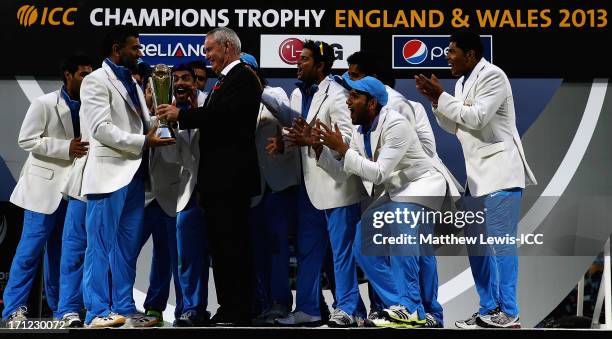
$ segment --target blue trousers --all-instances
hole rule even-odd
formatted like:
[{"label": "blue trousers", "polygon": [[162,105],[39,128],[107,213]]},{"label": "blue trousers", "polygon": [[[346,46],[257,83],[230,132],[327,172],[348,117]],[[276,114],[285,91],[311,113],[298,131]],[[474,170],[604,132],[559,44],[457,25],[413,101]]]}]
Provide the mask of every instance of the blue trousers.
[{"label": "blue trousers", "polygon": [[256,280],[255,293],[256,303],[262,312],[268,309],[275,303],[282,305],[290,309],[293,302],[293,298],[289,284],[289,229],[295,224],[297,215],[297,206],[296,201],[298,187],[294,186],[278,192],[266,192],[260,203],[251,209],[250,222],[251,222]]},{"label": "blue trousers", "polygon": [[[519,312],[516,297],[518,270],[517,246],[508,244],[497,244],[493,245],[473,245],[467,247],[471,269],[480,301],[479,314],[485,314],[499,306],[503,312],[511,316],[516,316]],[[502,190],[480,197],[464,196],[463,205],[466,210],[479,211],[485,211],[485,222],[481,225],[473,224],[468,226],[463,230],[466,236],[504,237],[506,234],[512,237],[517,237],[517,227],[520,215],[520,205],[522,194],[522,189],[517,188],[506,190]]]},{"label": "blue trousers", "polygon": [[44,278],[45,292],[48,304],[51,310],[56,314],[58,305],[62,229],[67,206],[67,202],[63,199],[56,210],[51,214],[46,214],[25,210],[22,234],[11,265],[8,281],[3,294],[4,308],[2,316],[6,318],[21,306],[26,306],[28,298],[36,273],[41,256],[44,252]]},{"label": "blue trousers", "polygon": [[300,311],[313,316],[320,316],[320,298],[321,294],[320,275],[329,240],[326,228],[326,219],[325,212],[315,208],[310,201],[305,187],[302,183],[298,189],[297,210],[298,222],[296,231],[297,241],[297,261],[296,292],[296,306],[295,311]]},{"label": "blue trousers", "polygon": [[356,263],[352,254],[353,242],[355,238],[356,225],[360,216],[360,205],[358,204],[321,211],[316,209],[311,203],[304,185],[301,184],[298,193],[298,225],[297,230],[298,264],[296,303],[296,310],[315,316],[320,315],[320,274],[324,257],[327,249],[328,239],[331,244],[333,256],[336,293],[335,297],[336,307],[351,315],[365,317],[366,311],[359,293],[356,272]]},{"label": "blue trousers", "polygon": [[[441,321],[441,307],[437,301],[437,274],[435,257],[420,256],[422,251],[419,245],[394,245],[389,252],[390,256],[374,256],[362,254],[361,247],[362,227],[374,227],[370,225],[362,225],[363,219],[357,226],[356,242],[353,247],[353,252],[359,264],[368,278],[378,298],[376,302],[384,308],[394,305],[403,305],[411,312],[417,311],[419,318],[424,319],[426,312],[423,303],[422,294],[430,301],[431,306],[438,315]],[[392,230],[390,236],[396,236],[403,234],[418,237],[420,233],[432,232],[433,225],[421,223],[412,228],[407,224],[392,224],[384,225]],[[390,201],[374,209],[375,211],[386,212],[394,212],[398,209],[419,211],[428,209],[416,204]],[[422,280],[425,290],[421,291]],[[423,271],[420,266],[426,266]]]},{"label": "blue trousers", "polygon": [[143,307],[146,310],[155,310],[161,312],[165,310],[169,296],[171,278],[174,276],[174,284],[176,300],[175,317],[178,318],[182,313],[183,297],[179,280],[178,265],[177,242],[176,236],[177,230],[177,218],[168,216],[162,209],[155,199],[149,205],[145,207],[144,214],[141,247],[145,244],[149,237],[152,236],[153,242],[153,253],[149,278],[149,286]]},{"label": "blue trousers", "polygon": [[61,318],[65,313],[78,312],[84,307],[82,283],[83,275],[83,265],[87,244],[86,225],[85,227],[87,203],[70,197],[68,204],[63,230],[62,243],[62,251],[60,267],[60,295],[56,318]]},{"label": "blue trousers", "polygon": [[95,316],[107,316],[111,311],[123,315],[130,315],[135,313],[136,309],[133,297],[133,289],[136,273],[136,263],[141,247],[143,217],[144,213],[144,180],[136,175],[128,185],[112,193],[88,195],[87,209],[86,213],[87,247],[85,254],[83,277],[83,286],[85,290],[84,299],[87,312],[85,321],[88,325]]},{"label": "blue trousers", "polygon": [[183,312],[194,311],[202,313],[206,311],[207,306],[209,270],[210,264],[207,229],[205,224],[203,210],[197,205],[194,193],[187,205],[177,216],[176,231],[178,258],[178,262],[179,280],[183,296]]},{"label": "blue trousers", "polygon": [[359,292],[359,288],[357,280],[357,264],[353,255],[353,245],[356,233],[356,227],[361,215],[361,208],[359,203],[353,205],[325,210],[325,214],[327,219],[327,227],[333,256],[335,284],[335,298],[336,308],[340,309],[348,314],[365,318],[367,313]]}]

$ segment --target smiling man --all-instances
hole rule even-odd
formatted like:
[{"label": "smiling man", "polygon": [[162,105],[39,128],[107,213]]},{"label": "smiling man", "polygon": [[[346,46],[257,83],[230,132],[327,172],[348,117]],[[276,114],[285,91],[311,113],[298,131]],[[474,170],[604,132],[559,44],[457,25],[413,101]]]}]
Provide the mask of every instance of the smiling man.
[{"label": "smiling man", "polygon": [[255,133],[262,89],[257,77],[240,59],[241,43],[236,33],[229,28],[221,27],[207,33],[204,48],[212,70],[219,78],[203,106],[188,109],[167,105],[160,105],[156,110],[157,115],[170,121],[178,121],[180,129],[200,129],[200,156],[197,181],[201,204],[204,209],[205,219],[208,229],[219,308],[211,322],[238,325],[250,325],[252,317],[251,307],[253,278],[250,232],[248,220],[251,197],[259,194],[260,182],[255,139]]},{"label": "smiling man", "polygon": [[[346,142],[337,124],[329,126],[319,120],[313,131],[316,137],[324,146],[316,163],[338,182],[343,182],[355,175],[361,179],[368,193],[373,199],[356,228],[355,243],[352,247],[352,252],[381,300],[385,317],[371,317],[372,324],[379,326],[397,326],[420,327],[434,321],[427,318],[420,290],[419,273],[422,268],[432,272],[425,278],[437,281],[435,270],[435,261],[422,262],[424,254],[431,253],[432,249],[426,251],[418,245],[389,250],[389,256],[379,256],[361,252],[363,247],[372,245],[367,239],[368,230],[372,229],[368,215],[401,211],[408,212],[440,210],[448,190],[453,198],[458,198],[459,193],[441,163],[433,161],[421,145],[414,126],[402,115],[388,106],[388,94],[384,84],[370,75],[354,81],[345,73],[342,80],[351,91],[347,101],[353,125],[360,127],[353,129],[350,142]],[[414,220],[416,227],[400,224],[390,223],[394,237],[405,233],[414,236],[433,233],[433,223]]]},{"label": "smiling man", "polygon": [[[512,91],[509,80],[503,71],[483,58],[483,46],[479,36],[469,30],[460,30],[451,35],[447,58],[452,74],[460,77],[455,86],[455,96],[445,92],[435,75],[428,79],[423,75],[415,76],[417,89],[432,102],[433,112],[440,126],[449,133],[456,135],[461,144],[466,163],[467,184],[463,207],[467,210],[484,211],[486,220],[483,229],[466,228],[465,233],[482,233],[486,236],[501,236],[508,235],[516,237],[522,191],[526,185],[536,184],[535,178],[527,163],[517,128]],[[477,246],[468,246],[469,260],[477,291],[480,297],[480,309],[466,320],[456,322],[456,326],[462,328],[491,327],[520,327],[516,297],[518,262],[516,245],[493,245],[482,253]]]}]

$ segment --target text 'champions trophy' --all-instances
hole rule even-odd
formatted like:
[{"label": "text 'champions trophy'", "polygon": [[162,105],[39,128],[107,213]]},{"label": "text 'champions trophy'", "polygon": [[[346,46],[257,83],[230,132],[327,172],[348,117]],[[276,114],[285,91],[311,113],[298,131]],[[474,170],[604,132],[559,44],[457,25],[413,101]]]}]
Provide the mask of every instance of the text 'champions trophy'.
[{"label": "text 'champions trophy'", "polygon": [[[152,74],[149,80],[152,92],[154,108],[162,104],[172,104],[172,83],[171,68],[164,64],[158,64],[153,67]],[[168,123],[165,119],[160,119],[160,123],[156,134],[161,138],[174,138],[174,133]]]}]

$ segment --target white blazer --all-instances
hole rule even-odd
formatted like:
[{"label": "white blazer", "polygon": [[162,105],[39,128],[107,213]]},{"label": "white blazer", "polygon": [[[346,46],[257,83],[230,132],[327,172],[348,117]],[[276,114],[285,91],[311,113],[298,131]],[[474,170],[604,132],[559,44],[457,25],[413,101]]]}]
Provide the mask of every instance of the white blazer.
[{"label": "white blazer", "polygon": [[411,124],[415,127],[418,138],[427,154],[433,157],[437,155],[435,138],[425,110],[422,104],[418,102],[407,100],[402,94],[390,87],[385,85],[388,95],[388,100],[387,107],[398,112],[411,122]]},{"label": "white blazer", "polygon": [[101,67],[85,77],[81,86],[81,115],[85,117],[90,143],[89,155],[84,169],[82,189],[82,194],[97,194],[113,192],[129,184],[139,167],[142,160],[142,154],[145,138],[143,131],[143,119],[146,124],[150,123],[149,113],[142,90],[136,86],[140,101],[142,115],[138,111],[129,97],[127,90],[108,65],[104,62]]},{"label": "white blazer", "polygon": [[[194,191],[197,180],[200,155],[199,148],[199,129],[191,129],[189,130],[179,130],[176,132],[177,140],[176,144],[179,152],[179,164],[182,166],[180,172],[180,179],[178,187],[178,200],[176,208],[177,213],[184,210],[188,203]],[[203,106],[209,93],[200,91],[198,95],[198,106]]]},{"label": "white blazer", "polygon": [[21,148],[30,153],[23,167],[18,181],[11,195],[10,200],[13,204],[28,210],[45,214],[52,214],[57,208],[62,198],[61,190],[64,184],[72,163],[69,153],[70,141],[74,138],[74,134],[70,110],[58,90],[44,95],[35,99],[31,104],[25,116],[18,138],[18,143]]},{"label": "white blazer", "polygon": [[[337,181],[325,171],[317,165],[316,153],[309,147],[300,147],[304,180],[308,195],[314,207],[321,210],[346,206],[360,202],[366,196],[365,191],[360,179],[356,176],[350,176],[342,181]],[[308,123],[314,124],[315,119],[320,119],[326,126],[333,126],[337,124],[346,142],[350,142],[353,127],[346,102],[349,92],[331,78],[327,77],[318,85],[318,90],[314,95],[306,119]],[[291,96],[291,108],[297,112],[301,112],[302,96],[300,89],[295,89]]]},{"label": "white blazer", "polygon": [[176,144],[157,148],[151,148],[149,151],[149,168],[150,184],[145,191],[145,206],[147,206],[155,199],[162,209],[168,216],[172,217],[176,216],[177,208],[177,202],[179,194],[179,190],[181,167],[176,160],[178,152],[178,148]]},{"label": "white blazer", "polygon": [[501,69],[482,58],[471,73],[462,87],[463,76],[458,80],[455,87],[455,97],[445,92],[439,97],[437,109],[433,110],[440,126],[447,131],[456,135],[461,144],[466,163],[467,183],[472,196],[482,196],[499,190],[517,187],[523,188],[527,185],[538,183],[527,163],[520,138],[516,126],[513,96],[509,80]]},{"label": "white blazer", "polygon": [[[65,183],[60,192],[65,195],[85,202],[87,201],[86,196],[82,194],[82,188],[83,172],[89,155],[89,151],[85,156],[79,158],[75,158],[69,170]],[[88,131],[86,127],[88,122],[84,121],[86,117],[80,111],[79,115],[81,139],[82,142],[89,141]]]},{"label": "white blazer", "polygon": [[393,201],[417,203],[435,210],[440,210],[446,196],[456,201],[460,198],[460,194],[445,168],[426,154],[419,142],[415,129],[403,115],[385,106],[379,114],[377,122],[371,132],[371,144],[374,149],[372,154],[374,159],[368,159],[365,149],[363,133],[360,128],[354,128],[349,149],[342,160],[338,161],[329,149],[325,148],[321,155],[317,164],[340,182],[353,174],[362,178],[365,187],[370,195],[374,198],[380,197],[384,191]]},{"label": "white blazer", "polygon": [[[284,153],[271,157],[266,152],[266,147],[268,138],[275,136],[283,127],[279,121],[265,105],[261,102],[257,123],[255,139],[258,156],[258,161],[260,170],[261,186],[260,195],[256,196],[251,199],[251,206],[254,207],[260,203],[264,193],[266,185],[275,192],[283,190],[291,186],[299,185],[301,181],[300,156],[299,152],[296,148],[290,147],[286,148]],[[281,102],[286,106],[290,105],[288,96],[282,88],[266,86],[263,92],[275,98],[275,100]]]}]

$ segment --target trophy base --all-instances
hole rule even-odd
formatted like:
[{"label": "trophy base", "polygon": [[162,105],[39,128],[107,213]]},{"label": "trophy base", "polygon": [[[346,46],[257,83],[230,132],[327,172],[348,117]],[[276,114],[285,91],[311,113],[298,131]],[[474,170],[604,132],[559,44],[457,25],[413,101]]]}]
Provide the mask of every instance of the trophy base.
[{"label": "trophy base", "polygon": [[174,136],[171,129],[169,127],[165,126],[160,126],[157,131],[156,133],[158,137],[162,139],[166,139],[173,138]]}]

